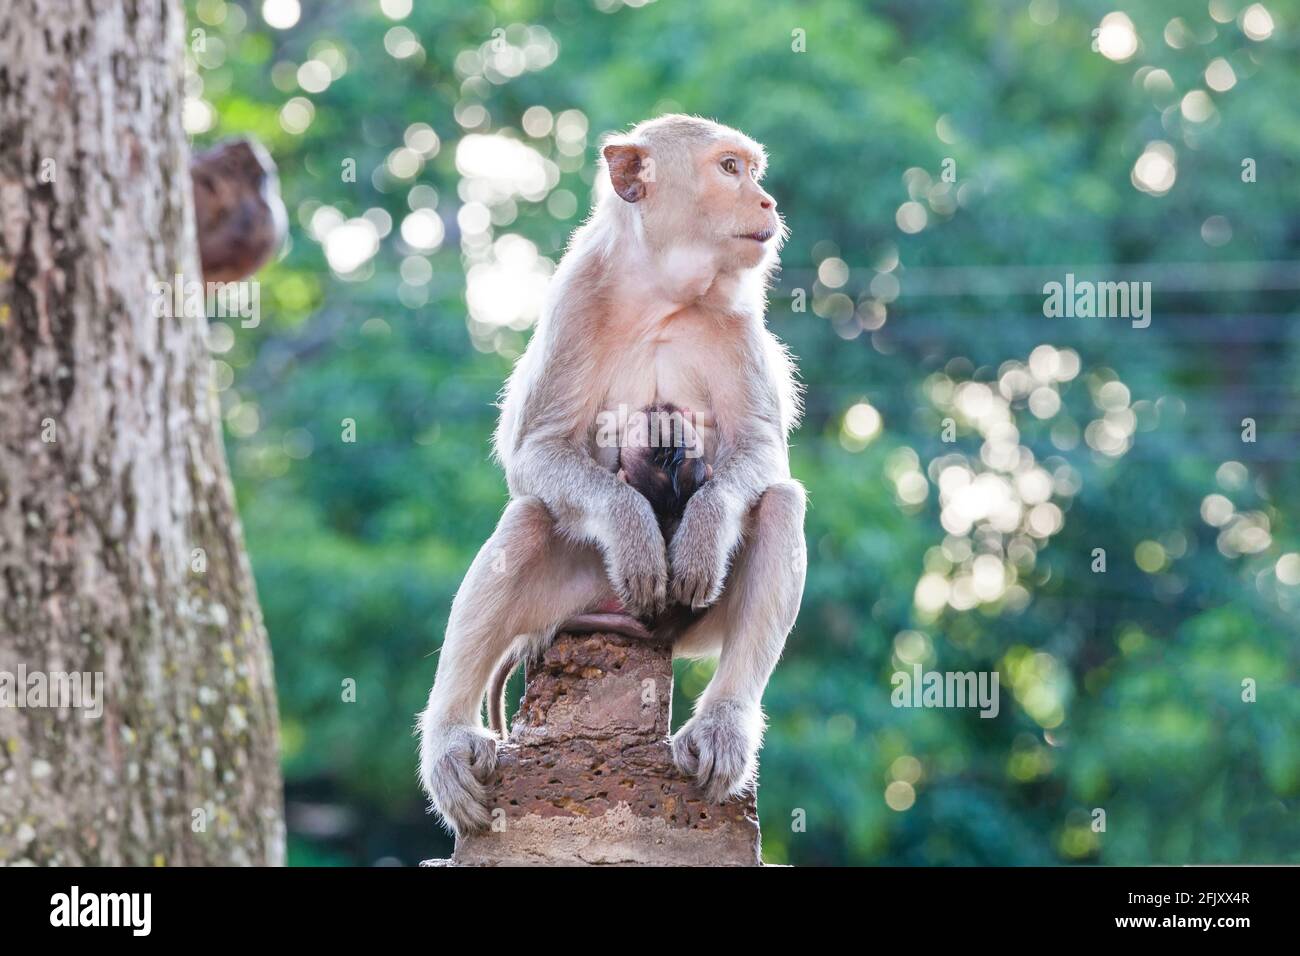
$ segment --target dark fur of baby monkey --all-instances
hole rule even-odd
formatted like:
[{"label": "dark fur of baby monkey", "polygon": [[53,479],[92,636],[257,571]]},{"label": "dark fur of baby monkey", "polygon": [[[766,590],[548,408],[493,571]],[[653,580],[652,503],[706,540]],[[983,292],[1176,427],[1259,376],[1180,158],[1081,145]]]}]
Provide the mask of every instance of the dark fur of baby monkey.
[{"label": "dark fur of baby monkey", "polygon": [[626,447],[620,452],[619,475],[649,501],[656,516],[665,542],[671,541],[682,519],[687,504],[692,496],[710,476],[711,470],[701,456],[689,456],[690,449],[682,445],[660,445],[647,447]]},{"label": "dark fur of baby monkey", "polygon": [[[712,475],[712,468],[705,463],[698,441],[690,443],[684,433],[686,415],[672,405],[655,405],[643,410],[649,421],[651,434],[658,435],[660,441],[637,445],[624,445],[620,452],[619,476],[649,500],[658,521],[665,545],[670,544],[682,520],[689,500]],[[699,612],[683,604],[671,604],[648,626],[656,639],[671,641],[699,616]]]}]

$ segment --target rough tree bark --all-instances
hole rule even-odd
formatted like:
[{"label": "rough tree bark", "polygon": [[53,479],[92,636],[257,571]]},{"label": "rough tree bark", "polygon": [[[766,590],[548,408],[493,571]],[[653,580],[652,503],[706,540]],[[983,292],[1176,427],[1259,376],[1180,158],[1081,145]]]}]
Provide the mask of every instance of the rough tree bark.
[{"label": "rough tree bark", "polygon": [[269,650],[233,502],[209,372],[202,315],[156,316],[154,281],[199,281],[186,140],[181,126],[183,11],[173,0],[6,0],[0,12],[0,672],[103,672],[103,714],[97,720],[73,709],[0,706],[0,863],[119,864],[263,864],[283,862],[283,833],[276,710]]}]

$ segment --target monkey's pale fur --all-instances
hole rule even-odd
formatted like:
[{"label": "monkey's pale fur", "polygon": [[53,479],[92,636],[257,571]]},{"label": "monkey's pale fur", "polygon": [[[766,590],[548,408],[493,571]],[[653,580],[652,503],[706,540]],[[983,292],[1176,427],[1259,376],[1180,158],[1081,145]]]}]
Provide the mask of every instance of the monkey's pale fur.
[{"label": "monkey's pale fur", "polygon": [[[771,198],[758,183],[765,160],[761,146],[735,130],[699,118],[666,115],[606,141],[592,216],[576,232],[554,276],[538,327],[506,386],[495,444],[512,497],[494,533],[476,557],[453,602],[433,688],[420,721],[420,775],[433,807],[456,833],[486,827],[485,786],[496,766],[496,739],[483,727],[481,709],[491,674],[503,660],[545,646],[565,620],[615,594],[631,613],[651,617],[670,600],[708,609],[675,643],[677,656],[721,655],[715,675],[672,743],[675,761],[717,800],[752,786],[764,723],[760,698],[798,612],[805,577],[804,490],[789,473],[787,437],[799,414],[798,391],[789,354],[764,325],[765,291],[785,231]],[[659,402],[691,409],[713,474],[691,499],[673,540],[665,544],[648,501],[616,476],[618,448],[597,447],[597,416],[622,407],[636,411]]]}]

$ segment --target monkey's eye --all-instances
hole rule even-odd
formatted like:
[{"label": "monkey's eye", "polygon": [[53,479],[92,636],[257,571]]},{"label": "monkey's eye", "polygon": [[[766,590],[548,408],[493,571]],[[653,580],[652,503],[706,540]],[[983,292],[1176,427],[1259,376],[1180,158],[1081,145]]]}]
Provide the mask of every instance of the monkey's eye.
[{"label": "monkey's eye", "polygon": [[736,175],[738,172],[738,165],[735,158],[730,156],[723,159],[720,164],[723,171],[730,175]]}]

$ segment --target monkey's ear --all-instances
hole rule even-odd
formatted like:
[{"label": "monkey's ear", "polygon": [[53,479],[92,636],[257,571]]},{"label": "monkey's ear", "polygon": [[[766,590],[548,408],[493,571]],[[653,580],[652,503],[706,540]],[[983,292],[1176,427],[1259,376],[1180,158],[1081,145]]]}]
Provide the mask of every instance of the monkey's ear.
[{"label": "monkey's ear", "polygon": [[615,192],[626,202],[635,203],[644,198],[647,190],[645,182],[641,176],[645,163],[645,150],[641,147],[629,144],[609,144],[604,147],[603,152],[609,171],[610,179]]}]

